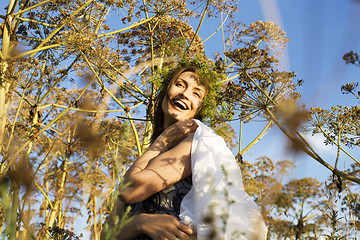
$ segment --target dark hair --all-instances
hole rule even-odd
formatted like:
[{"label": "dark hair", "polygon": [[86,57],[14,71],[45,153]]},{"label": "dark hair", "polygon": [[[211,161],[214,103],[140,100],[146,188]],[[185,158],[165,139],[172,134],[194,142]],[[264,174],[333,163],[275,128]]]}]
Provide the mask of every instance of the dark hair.
[{"label": "dark hair", "polygon": [[[198,74],[199,68],[194,65],[178,68],[169,74],[164,80],[160,90],[155,99],[154,104],[154,108],[153,129],[153,133],[151,139],[151,143],[165,130],[163,124],[164,126],[164,113],[162,109],[162,104],[163,100],[169,89],[171,85],[182,73],[187,72],[194,72],[197,76],[197,80],[199,84],[205,87],[206,92],[205,97],[209,90],[210,85],[209,84],[209,80],[205,77]],[[203,105],[201,105],[198,114],[194,118],[201,120],[203,115],[199,114],[201,109]]]}]

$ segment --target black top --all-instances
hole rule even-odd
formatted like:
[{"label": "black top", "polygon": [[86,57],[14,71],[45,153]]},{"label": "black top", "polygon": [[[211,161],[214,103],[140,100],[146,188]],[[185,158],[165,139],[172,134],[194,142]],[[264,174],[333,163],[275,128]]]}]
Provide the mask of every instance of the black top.
[{"label": "black top", "polygon": [[[180,205],[183,198],[190,190],[192,185],[192,176],[190,176],[174,184],[159,192],[154,194],[145,200],[141,202],[135,203],[130,205],[132,209],[132,215],[136,215],[141,213],[154,214],[167,214],[175,217],[179,219],[180,209]],[[133,239],[134,240],[150,240],[152,239],[148,236],[144,234]]]}]

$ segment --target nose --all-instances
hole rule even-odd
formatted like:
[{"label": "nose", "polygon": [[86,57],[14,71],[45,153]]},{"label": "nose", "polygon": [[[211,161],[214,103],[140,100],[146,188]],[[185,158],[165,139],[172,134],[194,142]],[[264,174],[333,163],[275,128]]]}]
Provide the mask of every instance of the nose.
[{"label": "nose", "polygon": [[182,93],[182,95],[185,97],[183,98],[189,99],[189,97],[191,93],[191,89],[189,88],[188,88],[184,89],[184,91]]}]

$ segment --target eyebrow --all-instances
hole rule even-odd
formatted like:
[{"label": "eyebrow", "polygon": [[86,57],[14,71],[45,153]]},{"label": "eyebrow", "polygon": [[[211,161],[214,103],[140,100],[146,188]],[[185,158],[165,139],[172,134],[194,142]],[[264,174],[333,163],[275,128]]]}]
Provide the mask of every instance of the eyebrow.
[{"label": "eyebrow", "polygon": [[[207,91],[205,90],[204,90],[201,88],[197,86],[203,86],[206,90],[205,86],[198,84],[198,83],[197,79],[195,79],[197,83],[197,84],[198,85],[193,88],[203,93]],[[177,80],[180,80],[185,83],[188,84],[187,81],[182,78],[179,77]]]}]

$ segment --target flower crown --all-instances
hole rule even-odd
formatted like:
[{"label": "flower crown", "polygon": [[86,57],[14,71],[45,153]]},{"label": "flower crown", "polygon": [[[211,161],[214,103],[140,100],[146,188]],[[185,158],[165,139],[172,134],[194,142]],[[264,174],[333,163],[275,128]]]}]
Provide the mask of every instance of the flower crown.
[{"label": "flower crown", "polygon": [[177,62],[176,66],[172,65],[164,67],[161,71],[160,74],[161,79],[159,89],[160,89],[160,93],[164,94],[165,93],[170,82],[175,73],[181,69],[189,67],[196,67],[196,73],[200,79],[206,81],[207,93],[203,100],[202,106],[199,114],[202,120],[211,122],[215,119],[219,112],[217,111],[218,101],[217,102],[218,97],[217,96],[220,91],[221,87],[222,80],[225,78],[224,75],[215,70],[214,63],[203,56],[197,56],[191,59],[187,58],[184,58]]}]

